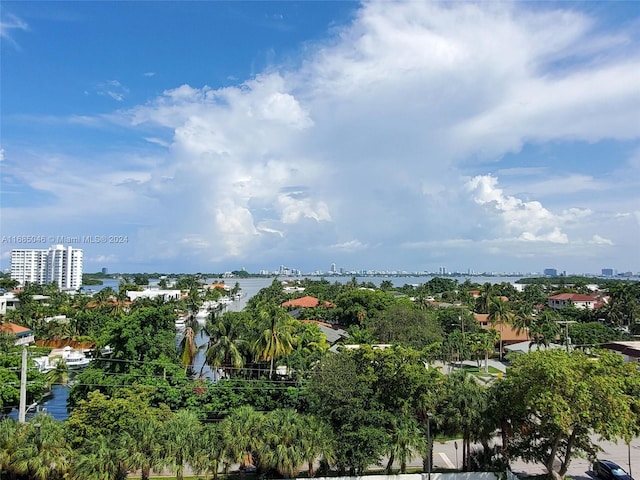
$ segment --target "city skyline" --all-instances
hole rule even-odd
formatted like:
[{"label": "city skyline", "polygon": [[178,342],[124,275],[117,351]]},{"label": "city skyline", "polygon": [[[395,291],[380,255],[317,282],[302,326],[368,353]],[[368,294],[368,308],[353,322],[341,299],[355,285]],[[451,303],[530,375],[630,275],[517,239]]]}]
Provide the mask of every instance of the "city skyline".
[{"label": "city skyline", "polygon": [[2,82],[0,166],[0,269],[8,269],[12,248],[45,248],[61,242],[84,250],[85,271],[195,272],[235,270],[240,265],[252,272],[286,263],[306,273],[332,264],[352,271],[370,265],[382,270],[436,271],[443,266],[459,271],[542,272],[546,267],[569,272],[640,271],[640,87],[640,4],[636,2],[373,2],[3,2],[0,23]]}]

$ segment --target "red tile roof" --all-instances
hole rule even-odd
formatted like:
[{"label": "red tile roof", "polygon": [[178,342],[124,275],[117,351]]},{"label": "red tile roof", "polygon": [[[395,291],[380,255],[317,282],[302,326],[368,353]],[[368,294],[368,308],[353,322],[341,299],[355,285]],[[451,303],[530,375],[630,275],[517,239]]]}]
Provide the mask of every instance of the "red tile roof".
[{"label": "red tile roof", "polygon": [[563,293],[555,295],[549,297],[549,299],[556,300],[568,300],[574,302],[596,302],[598,299],[592,296],[583,294],[567,293]]},{"label": "red tile roof", "polygon": [[0,325],[0,330],[11,333],[15,335],[17,335],[23,333],[30,332],[31,330],[30,329],[10,322],[7,322]]},{"label": "red tile roof", "polygon": [[[317,307],[320,303],[318,299],[314,297],[309,296],[305,296],[300,298],[287,301],[281,304],[281,306],[286,308],[290,307],[295,308],[313,308]],[[329,302],[323,302],[323,306],[328,307],[333,307],[333,304]]]}]

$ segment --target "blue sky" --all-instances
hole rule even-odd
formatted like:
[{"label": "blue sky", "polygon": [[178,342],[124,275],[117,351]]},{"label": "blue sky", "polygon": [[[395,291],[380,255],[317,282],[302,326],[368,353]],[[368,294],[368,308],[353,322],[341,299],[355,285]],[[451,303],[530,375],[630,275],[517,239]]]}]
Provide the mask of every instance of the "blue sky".
[{"label": "blue sky", "polygon": [[[87,235],[126,236],[125,244],[73,244],[85,249],[85,270],[191,272],[275,269],[282,264],[305,271],[327,270],[332,262],[345,269],[428,270],[535,272],[550,267],[571,272],[640,271],[640,2],[419,2],[363,2],[3,2],[1,13],[1,267],[8,268],[10,249],[27,246],[46,247],[50,238]],[[44,245],[19,243],[13,236],[47,237]]]}]

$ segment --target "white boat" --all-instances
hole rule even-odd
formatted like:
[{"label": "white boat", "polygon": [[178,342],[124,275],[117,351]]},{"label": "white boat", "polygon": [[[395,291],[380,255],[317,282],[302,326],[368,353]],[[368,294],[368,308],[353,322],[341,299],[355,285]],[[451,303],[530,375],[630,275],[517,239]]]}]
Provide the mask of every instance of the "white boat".
[{"label": "white boat", "polygon": [[39,371],[43,373],[46,373],[56,368],[55,364],[50,363],[50,357],[46,356],[41,356],[43,357],[37,357],[33,358],[33,359],[37,366]]},{"label": "white boat", "polygon": [[75,350],[68,346],[63,348],[62,354],[62,358],[70,369],[77,368],[82,368],[86,366],[90,363],[91,359],[85,356],[82,352]]}]

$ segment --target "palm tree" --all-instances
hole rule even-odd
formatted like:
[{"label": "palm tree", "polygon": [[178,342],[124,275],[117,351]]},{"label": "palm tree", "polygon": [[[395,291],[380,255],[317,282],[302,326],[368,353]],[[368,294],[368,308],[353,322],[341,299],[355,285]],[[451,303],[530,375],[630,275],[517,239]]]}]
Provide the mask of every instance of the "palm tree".
[{"label": "palm tree", "polygon": [[71,478],[75,480],[123,480],[127,478],[128,472],[131,467],[130,456],[131,438],[126,435],[109,436],[99,435],[87,440],[74,459],[71,471]]},{"label": "palm tree", "polygon": [[489,373],[488,362],[490,353],[491,355],[495,350],[495,345],[500,339],[500,333],[493,329],[488,330],[470,334],[470,335],[473,340],[476,351],[484,356],[485,369],[485,373]]},{"label": "palm tree", "polygon": [[314,462],[320,458],[323,461],[330,464],[335,462],[336,454],[335,456],[336,449],[334,435],[330,427],[327,423],[312,415],[304,415],[301,420],[301,427],[300,431],[301,441],[302,455],[308,466],[308,477],[314,477]]},{"label": "palm tree", "polygon": [[221,430],[223,442],[226,447],[227,454],[231,462],[240,463],[240,475],[243,479],[246,467],[253,464],[254,453],[258,451],[262,443],[262,438],[261,434],[262,430],[263,416],[257,412],[250,406],[243,406],[232,409],[230,413],[221,423]]},{"label": "palm tree", "polygon": [[194,473],[205,472],[212,475],[214,480],[218,478],[219,469],[221,464],[223,464],[227,455],[226,447],[223,441],[220,424],[212,423],[203,424],[203,430],[199,441],[196,446],[196,451],[191,462],[190,462],[194,470]]},{"label": "palm tree", "polygon": [[529,351],[535,345],[539,348],[542,346],[549,347],[550,343],[557,337],[560,332],[560,328],[558,322],[560,318],[559,314],[554,310],[547,308],[538,314],[533,321],[530,328],[530,336],[531,340],[529,346]]},{"label": "palm tree", "polygon": [[18,429],[18,424],[13,418],[6,418],[0,421],[0,472],[7,470],[11,462],[16,440]]},{"label": "palm tree", "polygon": [[185,371],[189,371],[193,369],[193,365],[195,360],[198,349],[195,339],[196,335],[194,329],[190,326],[186,326],[182,340],[181,340],[178,348],[181,364],[185,367]]},{"label": "palm tree", "polygon": [[500,361],[503,357],[503,324],[510,324],[513,316],[510,309],[510,304],[499,297],[492,297],[489,303],[489,316],[488,318],[494,328],[499,322],[500,326]]},{"label": "palm tree", "polygon": [[190,316],[194,318],[202,304],[202,298],[198,288],[194,286],[189,289],[186,300],[186,305]]},{"label": "palm tree", "polygon": [[162,447],[157,437],[161,427],[160,421],[152,417],[140,417],[131,426],[129,433],[133,441],[131,445],[131,463],[132,467],[141,471],[141,480],[148,480],[150,476],[150,470],[159,471],[162,467],[162,457],[161,453]]},{"label": "palm tree", "polygon": [[480,289],[480,294],[476,302],[476,308],[478,313],[490,313],[490,307],[491,299],[494,298],[494,288],[492,284],[488,282],[485,282]]},{"label": "palm tree", "polygon": [[58,384],[66,386],[69,380],[69,374],[70,374],[68,366],[64,360],[60,358],[57,363],[54,369],[46,373],[46,386],[50,391],[53,384]]},{"label": "palm tree", "polygon": [[45,480],[62,479],[68,471],[72,452],[64,436],[64,428],[62,423],[55,421],[50,415],[40,414],[35,417],[28,423],[21,427],[17,434],[15,448],[11,461],[11,469],[16,473],[27,476],[35,480]]},{"label": "palm tree", "polygon": [[268,413],[265,417],[262,432],[264,440],[259,449],[260,466],[264,469],[273,469],[286,479],[294,476],[299,465],[305,460],[301,437],[301,430],[302,424],[300,415],[292,409],[278,409]]},{"label": "palm tree", "polygon": [[402,413],[397,416],[393,417],[392,422],[391,442],[389,446],[389,458],[386,469],[388,474],[392,474],[392,470],[393,464],[397,457],[400,462],[400,474],[406,474],[407,462],[413,458],[415,449],[419,451],[425,447],[425,441],[416,418],[405,413]]},{"label": "palm tree", "polygon": [[265,307],[264,305],[259,311],[259,323],[265,327],[253,346],[256,356],[256,361],[270,361],[269,377],[272,377],[274,361],[277,358],[290,353],[293,349],[293,341],[289,325],[288,324],[290,317],[282,308],[271,306]]},{"label": "palm tree", "polygon": [[197,417],[194,412],[182,409],[178,411],[167,420],[164,424],[162,440],[164,448],[164,461],[176,469],[176,480],[182,480],[184,476],[184,466],[188,459],[195,455],[196,445],[199,440],[202,427]]},{"label": "palm tree", "polygon": [[530,303],[521,301],[514,305],[513,310],[512,324],[518,334],[524,331],[528,333],[531,325],[534,319],[533,312],[534,312],[533,308]]},{"label": "palm tree", "polygon": [[615,325],[632,325],[640,312],[640,288],[637,283],[631,282],[620,282],[609,287],[610,300],[606,310],[607,317],[610,322]]},{"label": "palm tree", "polygon": [[211,367],[232,371],[237,371],[243,367],[244,363],[244,359],[243,350],[248,348],[248,343],[243,339],[238,336],[238,325],[234,316],[230,315],[224,315],[220,317],[214,316],[207,322],[206,329],[210,339],[205,356],[205,363]]},{"label": "palm tree", "polygon": [[465,372],[461,370],[455,372],[448,377],[450,381],[450,387],[443,411],[446,425],[451,432],[461,432],[463,436],[463,468],[466,472],[470,467],[470,449],[472,437],[477,436],[487,406],[487,390]]}]

